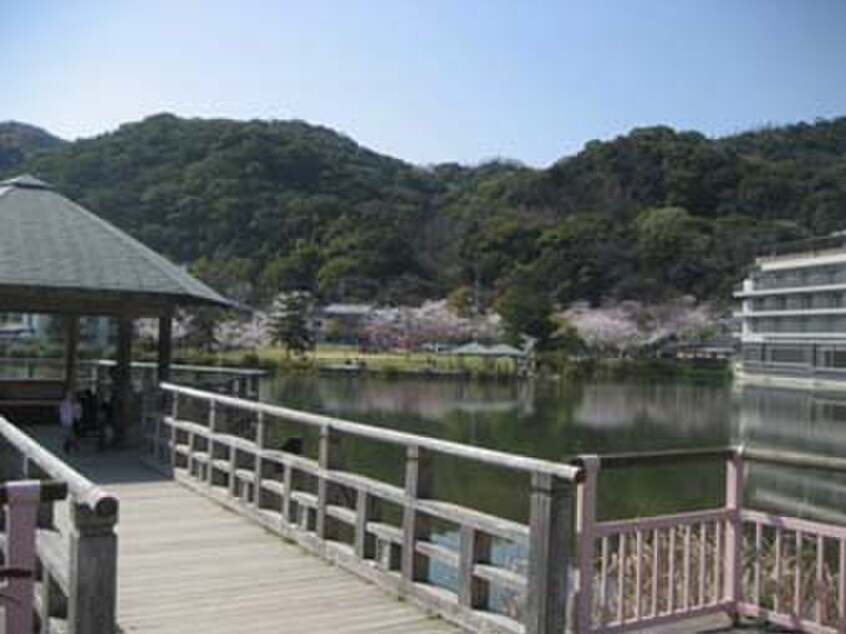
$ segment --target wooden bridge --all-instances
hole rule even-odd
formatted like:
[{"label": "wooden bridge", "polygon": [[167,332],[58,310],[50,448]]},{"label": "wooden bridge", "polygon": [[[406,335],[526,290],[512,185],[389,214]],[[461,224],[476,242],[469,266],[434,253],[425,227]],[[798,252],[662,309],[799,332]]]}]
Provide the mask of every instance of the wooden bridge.
[{"label": "wooden bridge", "polygon": [[[574,465],[547,462],[349,422],[170,384],[160,385],[170,400],[166,415],[148,417],[144,467],[135,452],[97,453],[91,450],[69,456],[73,469],[47,451],[59,447],[55,430],[38,428],[38,443],[0,418],[3,463],[13,475],[66,482],[69,501],[43,505],[39,512],[37,590],[34,606],[43,632],[111,634],[116,624],[124,632],[181,632],[192,626],[206,632],[263,631],[320,632],[474,632],[542,634],[648,631],[667,626],[676,632],[702,631],[741,615],[810,632],[846,631],[846,528],[762,513],[742,507],[743,459],[819,469],[846,471],[846,460],[733,449],[580,458]],[[714,459],[727,465],[726,503],[720,508],[671,516],[600,522],[595,515],[598,470]],[[431,458],[438,455],[510,471],[527,482],[528,523],[523,524],[438,498],[432,484]],[[400,464],[398,484],[367,472],[354,457],[366,441],[391,445]],[[285,424],[312,433],[317,451],[302,455],[277,432]],[[455,541],[439,539],[434,524],[449,525]],[[504,543],[517,558],[496,556]],[[437,574],[437,565],[455,574]]]}]

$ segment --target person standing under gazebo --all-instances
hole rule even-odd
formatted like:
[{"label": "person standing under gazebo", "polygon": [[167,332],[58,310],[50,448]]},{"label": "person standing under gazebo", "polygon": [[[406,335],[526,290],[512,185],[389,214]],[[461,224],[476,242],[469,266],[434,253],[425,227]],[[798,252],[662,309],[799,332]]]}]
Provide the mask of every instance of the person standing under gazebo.
[{"label": "person standing under gazebo", "polygon": [[67,391],[63,399],[59,404],[59,418],[60,424],[65,434],[63,445],[63,449],[65,453],[70,453],[71,449],[78,449],[77,428],[82,413],[82,409],[80,404],[72,391]]}]

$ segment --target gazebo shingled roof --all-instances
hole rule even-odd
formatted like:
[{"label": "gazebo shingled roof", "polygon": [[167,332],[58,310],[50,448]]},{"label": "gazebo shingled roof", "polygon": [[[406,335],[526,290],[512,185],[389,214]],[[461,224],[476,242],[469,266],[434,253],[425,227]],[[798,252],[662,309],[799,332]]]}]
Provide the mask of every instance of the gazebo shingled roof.
[{"label": "gazebo shingled roof", "polygon": [[135,239],[55,191],[47,184],[31,176],[26,175],[0,182],[0,310],[12,312],[76,312],[81,314],[150,316],[163,315],[176,305],[193,304],[233,306],[229,301]]}]

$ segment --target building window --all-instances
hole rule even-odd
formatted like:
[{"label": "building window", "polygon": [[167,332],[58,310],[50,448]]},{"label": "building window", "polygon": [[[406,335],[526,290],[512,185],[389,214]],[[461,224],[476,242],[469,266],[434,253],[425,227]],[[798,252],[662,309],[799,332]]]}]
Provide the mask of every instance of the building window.
[{"label": "building window", "polygon": [[768,361],[775,363],[804,364],[808,364],[808,349],[800,346],[773,346],[768,349]]},{"label": "building window", "polygon": [[820,366],[827,368],[846,368],[846,348],[823,348],[818,355],[820,358]]},{"label": "building window", "polygon": [[744,345],[742,351],[743,360],[750,362],[759,362],[763,360],[763,347],[760,345]]}]

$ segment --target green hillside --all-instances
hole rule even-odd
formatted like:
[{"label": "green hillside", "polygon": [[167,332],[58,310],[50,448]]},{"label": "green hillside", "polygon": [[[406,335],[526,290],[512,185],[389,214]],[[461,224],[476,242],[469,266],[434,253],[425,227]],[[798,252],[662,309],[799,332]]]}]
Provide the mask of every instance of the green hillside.
[{"label": "green hillside", "polygon": [[37,127],[17,122],[0,122],[0,169],[13,169],[38,151],[52,149],[64,143],[62,140]]},{"label": "green hillside", "polygon": [[298,121],[246,121],[183,119],[163,113],[97,137],[4,155],[4,125],[0,123],[0,168],[5,173],[32,172],[178,262],[192,263],[194,270],[227,294],[261,304],[281,288],[311,288],[327,299],[412,302],[478,285],[486,302],[505,296],[538,297],[562,304],[581,299],[625,298],[658,299],[680,294],[727,301],[730,289],[757,252],[774,242],[843,228],[846,218],[846,118],[760,130],[722,139],[660,127],[637,129],[612,141],[588,143],[581,152],[540,170],[507,161],[471,167],[449,164],[421,167],[370,151],[334,131]]}]

